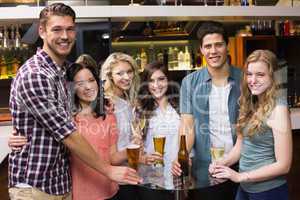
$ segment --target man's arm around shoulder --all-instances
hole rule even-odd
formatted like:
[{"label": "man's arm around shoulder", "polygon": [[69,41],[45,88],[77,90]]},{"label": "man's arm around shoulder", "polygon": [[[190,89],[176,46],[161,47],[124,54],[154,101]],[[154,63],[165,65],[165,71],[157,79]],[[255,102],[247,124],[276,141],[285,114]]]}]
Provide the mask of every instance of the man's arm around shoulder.
[{"label": "man's arm around shoulder", "polygon": [[64,139],[63,138],[63,142],[69,149],[69,150],[77,156],[90,167],[94,169],[102,174],[115,181],[121,183],[138,184],[141,180],[137,174],[135,170],[127,167],[119,166],[113,166],[109,163],[101,159],[98,155],[85,139],[82,135],[75,131]]}]

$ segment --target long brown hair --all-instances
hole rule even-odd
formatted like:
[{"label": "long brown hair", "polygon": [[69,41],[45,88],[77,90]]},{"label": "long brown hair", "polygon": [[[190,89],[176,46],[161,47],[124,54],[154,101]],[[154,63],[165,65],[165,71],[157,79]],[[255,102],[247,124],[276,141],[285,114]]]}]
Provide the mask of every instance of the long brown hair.
[{"label": "long brown hair", "polygon": [[147,131],[148,119],[150,119],[153,114],[154,111],[158,106],[154,98],[151,94],[148,87],[149,83],[154,72],[158,70],[162,71],[167,78],[168,80],[168,87],[165,95],[167,96],[168,100],[168,101],[174,109],[178,112],[179,102],[179,85],[175,82],[171,80],[167,66],[160,62],[153,62],[145,66],[144,70],[141,74],[141,84],[139,90],[138,89],[137,106],[136,104],[137,111],[136,115],[143,116],[145,116],[147,120],[146,127],[144,130],[144,136],[146,135]]},{"label": "long brown hair", "polygon": [[247,135],[251,137],[252,136],[262,131],[263,127],[262,125],[269,116],[274,108],[275,107],[278,88],[274,76],[274,72],[277,68],[277,59],[274,53],[268,50],[256,50],[250,54],[245,62],[244,69],[247,70],[249,64],[256,62],[261,62],[265,63],[268,67],[268,72],[271,79],[271,85],[265,92],[260,95],[260,99],[258,102],[258,97],[251,94],[251,92],[248,87],[247,80],[247,73],[245,72],[243,76],[242,85],[242,90],[241,95],[239,100],[240,106],[240,112],[238,122],[238,133],[241,133],[243,128],[247,127]]}]

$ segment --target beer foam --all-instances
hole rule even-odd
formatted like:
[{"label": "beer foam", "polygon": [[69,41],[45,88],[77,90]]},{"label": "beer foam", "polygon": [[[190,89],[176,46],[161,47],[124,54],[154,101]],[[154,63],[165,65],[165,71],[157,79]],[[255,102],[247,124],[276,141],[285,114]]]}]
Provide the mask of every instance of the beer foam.
[{"label": "beer foam", "polygon": [[130,144],[126,147],[129,149],[135,149],[140,148],[140,145],[136,144]]},{"label": "beer foam", "polygon": [[157,135],[153,136],[153,138],[165,138],[167,136],[163,135]]}]

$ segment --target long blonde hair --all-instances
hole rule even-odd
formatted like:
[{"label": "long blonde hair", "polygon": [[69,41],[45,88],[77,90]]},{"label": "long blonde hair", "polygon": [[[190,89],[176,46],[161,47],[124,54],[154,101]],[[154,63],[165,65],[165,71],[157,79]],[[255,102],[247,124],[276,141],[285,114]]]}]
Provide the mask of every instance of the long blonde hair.
[{"label": "long blonde hair", "polygon": [[113,97],[117,96],[114,93],[115,85],[112,79],[112,71],[114,67],[118,66],[119,63],[122,62],[128,63],[132,68],[134,74],[130,89],[127,91],[123,91],[125,96],[129,102],[133,105],[136,99],[138,89],[140,81],[138,72],[138,68],[136,63],[134,59],[130,56],[124,53],[119,52],[115,52],[115,53],[110,54],[102,65],[101,70],[101,80],[105,81],[104,88],[105,94],[109,96]]},{"label": "long blonde hair", "polygon": [[[277,59],[274,53],[268,50],[256,50],[250,54],[247,59],[244,66],[245,71],[243,76],[242,85],[242,91],[241,95],[239,99],[240,107],[240,111],[238,122],[238,133],[241,133],[243,128],[247,127],[247,135],[251,137],[252,136],[262,131],[263,127],[262,125],[269,116],[274,108],[276,103],[277,92],[278,86],[275,81],[274,72],[277,68]],[[260,99],[258,102],[257,96],[252,95],[248,87],[247,80],[247,75],[246,71],[249,64],[255,62],[261,62],[265,63],[268,67],[268,71],[271,78],[271,85],[265,92],[260,95]]]}]

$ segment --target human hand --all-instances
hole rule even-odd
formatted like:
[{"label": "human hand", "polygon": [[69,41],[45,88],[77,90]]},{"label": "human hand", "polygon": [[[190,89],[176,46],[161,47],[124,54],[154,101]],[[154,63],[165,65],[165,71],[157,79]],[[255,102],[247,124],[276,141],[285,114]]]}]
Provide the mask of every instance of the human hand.
[{"label": "human hand", "polygon": [[135,170],[131,168],[123,166],[110,166],[108,170],[108,175],[107,175],[110,179],[119,183],[131,184],[134,185],[142,182],[142,179],[140,178]]},{"label": "human hand", "polygon": [[241,181],[243,177],[242,177],[241,173],[239,173],[235,171],[228,167],[220,165],[216,165],[214,166],[214,170],[212,176],[212,177],[220,179],[230,179],[232,181],[237,183]]},{"label": "human hand", "polygon": [[12,151],[21,151],[22,147],[27,144],[27,138],[25,136],[21,136],[17,135],[18,133],[16,129],[14,128],[11,135],[10,135],[8,139],[8,143],[9,149],[10,147]]},{"label": "human hand", "polygon": [[141,135],[137,134],[133,134],[131,137],[131,142],[129,143],[140,145],[142,148],[143,144],[143,140]]},{"label": "human hand", "polygon": [[145,154],[143,157],[144,161],[143,159],[144,162],[143,163],[147,165],[151,165],[157,163],[155,162],[159,162],[163,161],[163,156],[157,152],[150,154]]},{"label": "human hand", "polygon": [[178,161],[176,159],[174,162],[173,160],[171,171],[174,176],[180,176],[182,172],[181,167]]},{"label": "human hand", "polygon": [[223,160],[216,160],[218,161],[214,161],[210,164],[208,169],[209,173],[210,174],[214,174],[214,172],[216,168],[216,166],[220,165],[224,165],[222,161]]}]

